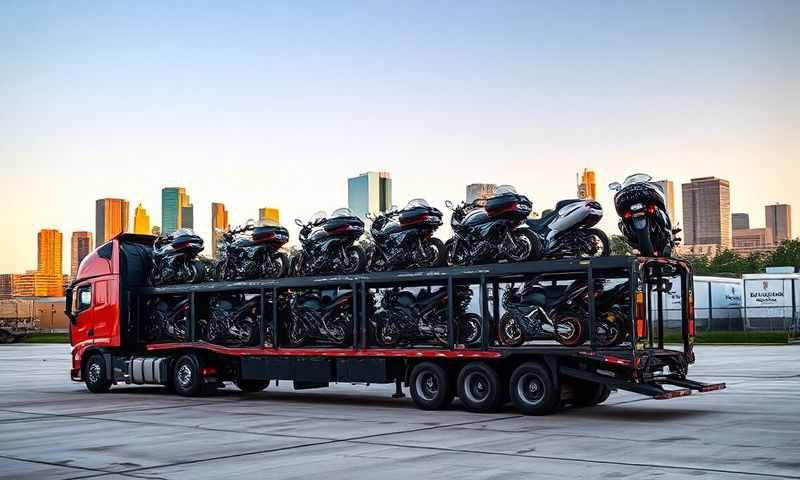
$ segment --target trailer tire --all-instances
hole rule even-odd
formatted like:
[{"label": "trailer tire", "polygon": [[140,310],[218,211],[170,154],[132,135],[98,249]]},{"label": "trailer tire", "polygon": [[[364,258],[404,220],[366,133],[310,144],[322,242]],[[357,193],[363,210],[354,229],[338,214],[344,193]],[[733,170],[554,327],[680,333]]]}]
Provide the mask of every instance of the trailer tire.
[{"label": "trailer tire", "polygon": [[576,395],[574,404],[579,407],[588,407],[597,405],[607,400],[612,390],[606,385],[593,382],[581,381],[576,382]]},{"label": "trailer tire", "polygon": [[445,369],[435,363],[426,361],[415,366],[412,371],[409,380],[411,396],[418,408],[425,410],[438,410],[446,408],[452,401],[454,396],[451,382]]},{"label": "trailer tire", "polygon": [[483,413],[495,411],[501,406],[504,400],[503,383],[496,369],[484,362],[469,362],[459,373],[457,382],[459,398],[467,410],[474,412]]},{"label": "trailer tire", "polygon": [[538,362],[526,362],[515,369],[511,377],[509,385],[512,401],[519,411],[528,415],[546,415],[555,412],[560,402],[560,390],[545,367]]},{"label": "trailer tire", "polygon": [[105,393],[109,391],[112,383],[107,377],[106,365],[105,360],[101,354],[94,354],[89,359],[84,366],[84,381],[89,391],[93,393]]},{"label": "trailer tire", "polygon": [[257,380],[243,380],[239,379],[234,381],[235,385],[243,392],[248,393],[254,393],[261,392],[269,386],[270,380],[264,380],[261,381]]},{"label": "trailer tire", "polygon": [[197,356],[192,354],[187,354],[180,357],[175,363],[172,377],[174,390],[178,395],[192,397],[201,395],[204,391],[200,362]]}]

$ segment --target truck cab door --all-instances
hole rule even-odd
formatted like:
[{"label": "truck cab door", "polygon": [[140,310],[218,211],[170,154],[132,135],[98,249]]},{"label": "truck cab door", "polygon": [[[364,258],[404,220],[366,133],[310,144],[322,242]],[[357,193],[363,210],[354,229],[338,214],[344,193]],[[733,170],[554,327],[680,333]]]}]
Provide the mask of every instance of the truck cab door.
[{"label": "truck cab door", "polygon": [[82,343],[93,340],[94,331],[92,301],[93,295],[91,282],[74,287],[71,297],[70,314],[70,341],[73,346]]}]

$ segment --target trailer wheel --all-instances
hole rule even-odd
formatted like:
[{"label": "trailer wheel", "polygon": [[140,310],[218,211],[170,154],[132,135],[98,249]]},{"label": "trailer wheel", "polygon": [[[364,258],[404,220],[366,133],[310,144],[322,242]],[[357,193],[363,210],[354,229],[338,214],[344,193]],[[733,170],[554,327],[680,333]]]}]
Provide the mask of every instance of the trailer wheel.
[{"label": "trailer wheel", "polygon": [[200,395],[203,391],[203,381],[201,377],[201,369],[199,360],[196,355],[188,354],[182,356],[175,362],[173,376],[173,386],[176,393],[182,396],[192,397]]},{"label": "trailer wheel", "polygon": [[547,369],[541,364],[534,362],[528,362],[521,365],[514,370],[509,383],[509,388],[512,400],[515,405],[522,413],[530,415],[544,415],[552,413],[556,410],[560,400],[560,394],[558,386],[554,383]]},{"label": "trailer wheel", "polygon": [[267,388],[270,382],[269,380],[260,381],[256,380],[243,380],[239,379],[234,381],[235,385],[242,391],[248,393],[255,393],[260,392]]},{"label": "trailer wheel", "polygon": [[595,406],[607,400],[612,390],[606,385],[592,382],[578,381],[576,384],[576,395],[574,403],[576,406],[583,407]]},{"label": "trailer wheel", "polygon": [[497,410],[502,404],[504,399],[503,384],[499,375],[493,367],[483,362],[470,362],[460,371],[457,382],[459,398],[468,411],[484,413]]},{"label": "trailer wheel", "polygon": [[431,362],[423,362],[414,367],[410,376],[410,389],[412,398],[417,406],[421,409],[426,410],[437,410],[445,408],[452,402],[454,394],[446,371],[440,366]]},{"label": "trailer wheel", "polygon": [[89,358],[84,367],[84,380],[88,390],[94,393],[105,393],[109,391],[112,383],[107,377],[106,365],[103,356],[99,354],[95,354]]}]

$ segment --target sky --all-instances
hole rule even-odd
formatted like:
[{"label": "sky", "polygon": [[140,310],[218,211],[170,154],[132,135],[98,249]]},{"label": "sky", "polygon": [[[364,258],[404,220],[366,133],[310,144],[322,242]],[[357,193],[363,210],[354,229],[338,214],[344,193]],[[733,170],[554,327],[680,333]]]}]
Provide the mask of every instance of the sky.
[{"label": "sky", "polygon": [[259,206],[277,207],[295,237],[294,218],[347,205],[347,178],[372,169],[392,172],[394,204],[421,196],[443,209],[444,199],[463,200],[466,183],[511,183],[530,197],[539,212],[575,194],[576,173],[585,168],[597,170],[599,198],[607,213],[600,226],[616,234],[616,217],[606,184],[640,171],[676,182],[676,207],[680,213],[680,184],[694,177],[713,175],[730,180],[732,211],[750,213],[752,226],[763,226],[765,203],[793,203],[794,236],[800,229],[800,90],[800,1],[758,1],[388,2],[293,1],[289,2],[60,2],[0,1],[0,273],[25,271],[36,267],[36,232],[43,228],[58,228],[64,235],[64,270],[69,271],[69,235],[76,230],[94,230],[94,201],[104,197],[121,197],[146,207],[154,224],[160,224],[160,188],[185,185],[194,202],[196,230],[210,242],[210,203],[225,202],[233,225],[257,216]]}]

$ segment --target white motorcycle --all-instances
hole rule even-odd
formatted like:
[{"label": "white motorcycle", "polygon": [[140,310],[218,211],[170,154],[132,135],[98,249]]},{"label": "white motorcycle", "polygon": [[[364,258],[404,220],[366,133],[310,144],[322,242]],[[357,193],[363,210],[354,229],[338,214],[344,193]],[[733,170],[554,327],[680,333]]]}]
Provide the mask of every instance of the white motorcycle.
[{"label": "white motorcycle", "polygon": [[606,234],[601,229],[593,228],[603,216],[602,206],[598,202],[591,200],[570,199],[559,201],[553,210],[547,212],[539,219],[531,219],[527,221],[528,227],[539,236],[543,245],[544,257],[551,258],[606,256],[610,254],[610,243]]}]

